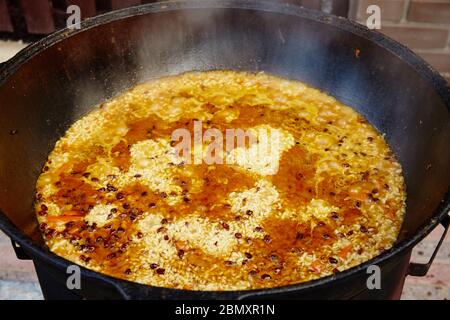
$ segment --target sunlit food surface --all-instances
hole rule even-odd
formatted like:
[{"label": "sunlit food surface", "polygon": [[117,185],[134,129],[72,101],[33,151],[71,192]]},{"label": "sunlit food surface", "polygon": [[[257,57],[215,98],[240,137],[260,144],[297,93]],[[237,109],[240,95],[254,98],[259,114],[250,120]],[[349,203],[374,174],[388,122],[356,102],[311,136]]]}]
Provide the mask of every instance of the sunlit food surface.
[{"label": "sunlit food surface", "polygon": [[[37,182],[36,211],[42,233],[50,249],[57,254],[80,265],[112,276],[150,285],[197,290],[231,290],[275,287],[307,281],[336,273],[371,259],[393,245],[400,229],[405,209],[405,189],[400,166],[381,135],[358,113],[327,95],[300,83],[261,73],[253,74],[229,71],[191,73],[156,80],[140,85],[105,103],[75,123],[58,142],[49,157]],[[175,130],[185,128],[194,135],[194,124],[202,120],[202,132],[214,128],[225,134],[227,128],[249,130],[257,139],[223,155],[223,164],[190,163],[177,152],[177,142],[170,137]],[[272,139],[263,139],[258,135],[261,129],[280,139],[277,151],[257,160],[246,157],[258,146],[272,143]],[[208,142],[193,140],[192,158],[208,150]]]}]

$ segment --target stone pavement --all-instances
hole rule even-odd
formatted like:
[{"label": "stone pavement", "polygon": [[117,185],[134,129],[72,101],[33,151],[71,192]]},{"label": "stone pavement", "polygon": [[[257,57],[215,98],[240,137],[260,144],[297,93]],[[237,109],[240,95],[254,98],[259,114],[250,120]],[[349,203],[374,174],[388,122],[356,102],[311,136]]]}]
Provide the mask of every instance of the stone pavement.
[{"label": "stone pavement", "polygon": [[[0,300],[13,299],[43,299],[32,262],[28,261],[20,261],[16,258],[9,240],[0,230]],[[447,235],[446,239],[428,275],[423,278],[416,278],[408,277],[403,292],[402,299],[450,299],[450,235]],[[417,262],[426,262],[436,245],[442,231],[440,227],[434,231],[416,247],[413,253],[412,261]],[[24,46],[21,42],[10,42],[0,41],[0,62],[4,61],[13,55]]]}]

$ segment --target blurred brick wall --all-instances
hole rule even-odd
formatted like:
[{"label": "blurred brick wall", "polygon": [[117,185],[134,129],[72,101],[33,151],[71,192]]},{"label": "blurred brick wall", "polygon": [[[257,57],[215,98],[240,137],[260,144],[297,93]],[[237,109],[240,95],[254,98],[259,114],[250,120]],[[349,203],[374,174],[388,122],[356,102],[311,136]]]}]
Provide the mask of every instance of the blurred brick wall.
[{"label": "blurred brick wall", "polygon": [[380,6],[382,19],[382,28],[380,31],[409,47],[421,56],[446,77],[450,83],[450,0],[351,0],[350,18],[359,22],[365,24],[369,14],[366,13],[367,7],[372,4]]}]

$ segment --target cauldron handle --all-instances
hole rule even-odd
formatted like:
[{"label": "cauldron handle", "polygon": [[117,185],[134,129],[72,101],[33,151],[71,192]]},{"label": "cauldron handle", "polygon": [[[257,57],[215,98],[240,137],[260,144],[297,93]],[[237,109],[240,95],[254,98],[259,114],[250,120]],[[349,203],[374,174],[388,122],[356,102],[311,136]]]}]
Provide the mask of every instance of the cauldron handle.
[{"label": "cauldron handle", "polygon": [[450,224],[450,216],[446,215],[442,221],[440,222],[443,227],[444,227],[444,231],[432,255],[427,263],[410,263],[408,270],[408,275],[414,276],[421,277],[425,276],[429,270],[442,244],[448,231]]}]

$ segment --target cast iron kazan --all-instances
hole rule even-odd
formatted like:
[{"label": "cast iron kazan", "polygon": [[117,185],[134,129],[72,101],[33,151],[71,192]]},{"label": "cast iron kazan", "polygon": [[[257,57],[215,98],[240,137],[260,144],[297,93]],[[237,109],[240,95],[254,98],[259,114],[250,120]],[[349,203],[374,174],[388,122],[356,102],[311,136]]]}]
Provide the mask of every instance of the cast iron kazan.
[{"label": "cast iron kazan", "polygon": [[[430,264],[409,264],[411,249],[440,223],[447,229],[449,225],[450,137],[450,91],[445,80],[425,62],[403,46],[378,33],[344,19],[292,6],[269,2],[241,0],[218,0],[214,1],[178,1],[146,5],[115,12],[84,21],[81,30],[62,30],[25,49],[1,68],[0,83],[0,228],[12,238],[19,257],[30,257],[35,263],[46,298],[64,298],[80,296],[87,298],[166,299],[180,298],[191,299],[203,298],[234,299],[257,298],[319,298],[330,299],[398,297],[407,274],[425,276]],[[346,271],[312,282],[264,290],[224,292],[195,292],[153,287],[122,281],[82,268],[82,289],[70,294],[62,292],[65,287],[69,262],[49,252],[41,242],[33,209],[34,187],[41,168],[54,144],[72,123],[96,105],[144,80],[194,70],[209,70],[213,69],[263,71],[306,82],[330,94],[359,111],[382,132],[403,166],[408,195],[406,218],[398,241],[394,247],[369,262]],[[382,274],[382,290],[367,290],[367,267],[372,264],[380,266]]]}]

